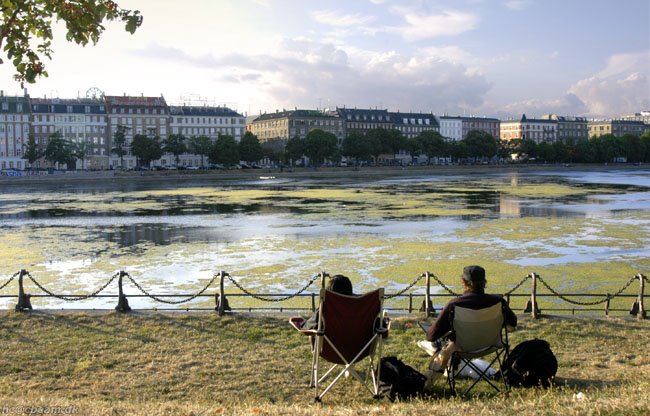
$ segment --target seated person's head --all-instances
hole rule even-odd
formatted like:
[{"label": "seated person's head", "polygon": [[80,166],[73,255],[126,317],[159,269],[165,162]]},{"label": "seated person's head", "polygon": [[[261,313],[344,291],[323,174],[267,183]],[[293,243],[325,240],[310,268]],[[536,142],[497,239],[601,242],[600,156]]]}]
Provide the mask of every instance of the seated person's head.
[{"label": "seated person's head", "polygon": [[466,290],[475,293],[484,293],[486,284],[485,271],[481,266],[475,265],[470,265],[472,266],[467,266],[463,269],[463,273],[461,277]]},{"label": "seated person's head", "polygon": [[334,292],[345,295],[353,295],[352,284],[349,278],[343,275],[338,274],[331,277],[328,282],[327,289]]}]

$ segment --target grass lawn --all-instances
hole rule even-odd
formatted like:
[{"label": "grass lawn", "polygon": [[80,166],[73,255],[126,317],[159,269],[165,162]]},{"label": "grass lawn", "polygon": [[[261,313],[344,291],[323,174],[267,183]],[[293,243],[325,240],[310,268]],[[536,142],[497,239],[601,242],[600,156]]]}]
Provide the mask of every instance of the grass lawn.
[{"label": "grass lawn", "polygon": [[[286,316],[236,315],[219,317],[214,313],[171,313],[37,312],[25,313],[3,312],[0,318],[0,408],[12,406],[63,406],[72,406],[80,415],[160,415],[283,414],[401,415],[522,414],[584,414],[645,415],[650,413],[650,354],[650,321],[616,318],[569,318],[547,317],[535,321],[521,315],[519,328],[510,334],[511,345],[536,337],[548,340],[559,361],[557,385],[549,389],[514,389],[508,394],[495,394],[486,389],[479,389],[479,396],[466,400],[449,397],[441,381],[426,399],[403,403],[375,400],[352,379],[345,380],[326,395],[322,405],[313,403],[313,392],[306,387],[309,379],[309,349],[307,340],[289,327]],[[414,344],[423,335],[417,324],[417,317],[394,318],[390,337],[385,346],[385,355],[395,355],[423,372],[427,358]]]}]

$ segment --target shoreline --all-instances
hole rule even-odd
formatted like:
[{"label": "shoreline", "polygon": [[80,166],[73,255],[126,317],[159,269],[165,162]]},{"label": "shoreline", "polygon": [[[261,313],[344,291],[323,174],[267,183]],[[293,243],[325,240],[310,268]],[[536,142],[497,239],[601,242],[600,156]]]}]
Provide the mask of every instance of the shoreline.
[{"label": "shoreline", "polygon": [[371,177],[371,176],[386,177],[421,175],[447,175],[539,171],[555,171],[559,170],[599,172],[631,170],[650,170],[650,164],[634,165],[624,164],[518,164],[514,165],[443,165],[392,167],[365,167],[359,168],[345,167],[302,168],[285,169],[281,172],[278,168],[271,169],[267,168],[238,170],[168,171],[150,171],[146,172],[126,171],[77,171],[61,172],[56,174],[13,177],[0,176],[0,185],[14,185],[48,183],[59,183],[64,184],[103,181],[171,181],[201,181],[258,179],[262,176],[271,176],[275,179],[292,178]]}]

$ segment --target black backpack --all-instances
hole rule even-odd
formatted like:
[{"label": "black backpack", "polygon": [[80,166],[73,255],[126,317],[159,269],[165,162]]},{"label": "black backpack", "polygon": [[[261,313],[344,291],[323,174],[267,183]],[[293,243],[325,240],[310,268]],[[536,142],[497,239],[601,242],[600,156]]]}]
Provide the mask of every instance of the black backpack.
[{"label": "black backpack", "polygon": [[423,393],[426,377],[415,369],[393,356],[381,358],[380,367],[380,375],[379,392],[381,396],[388,396],[391,401],[398,399],[403,400],[419,396]]},{"label": "black backpack", "polygon": [[517,345],[509,354],[503,364],[503,371],[502,376],[509,385],[516,386],[531,387],[538,386],[549,387],[554,379],[558,368],[558,362],[547,341],[538,339],[534,339],[525,341]]}]

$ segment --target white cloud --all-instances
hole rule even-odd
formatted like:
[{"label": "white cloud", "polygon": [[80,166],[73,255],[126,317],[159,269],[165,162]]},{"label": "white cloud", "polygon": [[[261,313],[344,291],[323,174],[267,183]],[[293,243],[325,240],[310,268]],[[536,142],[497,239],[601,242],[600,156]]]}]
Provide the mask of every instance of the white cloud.
[{"label": "white cloud", "polygon": [[386,28],[387,32],[399,33],[405,41],[415,41],[437,37],[450,36],[455,36],[474,29],[479,22],[479,18],[476,14],[456,11],[446,11],[439,14],[424,14],[405,8],[396,7],[391,10],[400,16],[404,19],[405,24],[401,26]]},{"label": "white cloud", "polygon": [[634,112],[650,108],[650,63],[648,51],[632,54],[620,54],[611,56],[605,69],[590,77],[580,80],[569,88],[569,92],[574,94],[584,101],[591,116],[611,116]]},{"label": "white cloud", "polygon": [[340,27],[354,27],[367,25],[369,23],[374,19],[372,16],[365,16],[357,14],[345,14],[335,11],[312,11],[312,17],[318,22],[325,25]]},{"label": "white cloud", "polygon": [[584,115],[587,109],[584,102],[574,94],[568,93],[561,97],[554,99],[533,99],[516,102],[505,106],[497,113],[502,117],[518,117],[525,113],[529,118],[540,117],[545,114],[551,113],[561,115]]},{"label": "white cloud", "polygon": [[265,109],[302,107],[313,108],[320,102],[332,106],[384,107],[392,110],[411,111],[457,111],[482,105],[484,94],[492,87],[483,75],[464,66],[437,57],[404,55],[394,51],[378,52],[354,50],[355,60],[351,61],[347,52],[342,48],[329,44],[302,39],[298,40],[285,40],[274,53],[253,55],[237,54],[192,56],[178,49],[150,46],[147,50],[150,56],[168,61],[167,67],[186,64],[190,71],[200,70],[208,73],[221,82],[248,88],[256,96],[249,99],[258,102],[265,102]]},{"label": "white cloud", "polygon": [[526,9],[532,5],[532,1],[530,0],[509,0],[504,3],[505,7],[511,10],[519,11],[524,10]]}]

